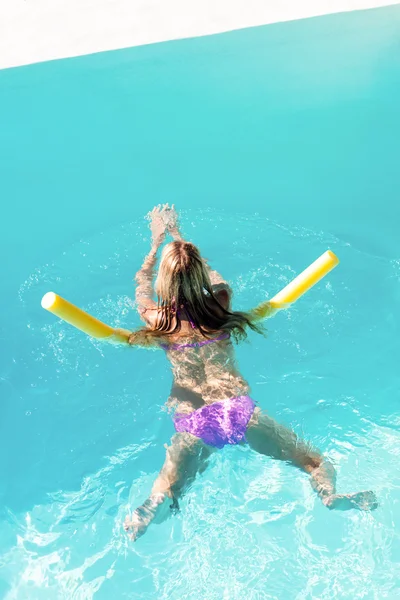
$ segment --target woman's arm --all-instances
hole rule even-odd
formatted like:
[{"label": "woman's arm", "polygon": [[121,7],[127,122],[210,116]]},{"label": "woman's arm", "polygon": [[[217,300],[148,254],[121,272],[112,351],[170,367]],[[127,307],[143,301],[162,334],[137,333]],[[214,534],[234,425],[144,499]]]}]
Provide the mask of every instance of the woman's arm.
[{"label": "woman's arm", "polygon": [[148,330],[144,327],[130,333],[128,340],[128,345],[149,349],[155,349],[160,348],[160,346],[156,339],[149,335]]},{"label": "woman's arm", "polygon": [[213,292],[216,296],[218,300],[226,310],[230,310],[231,299],[233,294],[232,290],[229,284],[222,276],[218,271],[211,269],[207,262],[205,262],[210,279],[212,287]]},{"label": "woman's arm", "polygon": [[167,208],[167,204],[162,207],[155,207],[148,215],[150,222],[150,227],[152,234],[152,241],[151,250],[145,258],[142,266],[135,276],[136,285],[135,299],[137,303],[139,313],[142,319],[148,323],[151,319],[151,314],[146,311],[153,311],[157,310],[157,304],[154,300],[153,293],[154,270],[157,258],[157,252],[165,238],[165,231],[166,227],[163,216]]},{"label": "woman's arm", "polygon": [[[250,316],[251,316],[252,320],[256,322],[274,316],[280,309],[272,305],[269,301],[265,301],[249,312]],[[286,309],[286,305],[281,307]]]},{"label": "woman's arm", "polygon": [[158,246],[152,245],[150,252],[145,258],[141,269],[136,273],[135,278],[136,284],[135,299],[138,306],[139,313],[140,313],[142,317],[144,312],[149,309],[156,309],[157,305],[153,298],[153,291],[154,269],[156,263]]},{"label": "woman's arm", "polygon": [[272,317],[280,311],[290,308],[291,303],[281,303],[277,304],[275,301],[271,300],[272,301],[266,301],[261,303],[256,307],[249,312],[249,313],[254,321],[259,321],[263,319]]}]

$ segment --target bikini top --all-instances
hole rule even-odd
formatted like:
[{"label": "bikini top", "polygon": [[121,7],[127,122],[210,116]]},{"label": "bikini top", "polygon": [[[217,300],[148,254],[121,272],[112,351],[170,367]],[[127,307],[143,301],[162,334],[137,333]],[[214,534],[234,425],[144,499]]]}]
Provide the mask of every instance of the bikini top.
[{"label": "bikini top", "polygon": [[[165,350],[173,350],[180,351],[186,348],[197,348],[220,341],[231,338],[228,332],[223,334],[216,338],[211,339],[207,339],[200,341],[191,343],[183,344],[159,344]],[[185,312],[192,329],[196,329],[196,325],[192,320],[189,313],[184,309]]]},{"label": "bikini top", "polygon": [[216,338],[210,339],[206,339],[198,342],[183,344],[159,344],[165,350],[175,350],[180,351],[186,348],[196,348],[200,347],[230,338],[230,333],[225,333],[220,336]]}]

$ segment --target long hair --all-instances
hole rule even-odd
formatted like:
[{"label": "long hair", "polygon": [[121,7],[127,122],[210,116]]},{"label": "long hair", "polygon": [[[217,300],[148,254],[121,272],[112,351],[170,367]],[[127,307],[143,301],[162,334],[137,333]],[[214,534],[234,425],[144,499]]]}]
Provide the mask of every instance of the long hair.
[{"label": "long hair", "polygon": [[160,264],[155,285],[155,289],[158,299],[158,315],[155,325],[144,327],[133,333],[130,339],[131,343],[140,343],[146,345],[151,345],[160,337],[177,333],[181,330],[181,319],[182,313],[206,339],[210,334],[219,331],[227,332],[237,341],[245,339],[247,335],[248,328],[263,334],[263,328],[255,324],[249,313],[226,310],[213,292],[207,265],[196,246],[190,243],[182,241],[175,241],[166,245],[162,251]]}]

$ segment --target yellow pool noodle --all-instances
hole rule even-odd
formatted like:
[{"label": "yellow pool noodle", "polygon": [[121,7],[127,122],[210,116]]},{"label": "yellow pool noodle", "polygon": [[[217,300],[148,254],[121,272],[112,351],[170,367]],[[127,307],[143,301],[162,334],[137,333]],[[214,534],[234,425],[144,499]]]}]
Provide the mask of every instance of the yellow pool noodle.
[{"label": "yellow pool noodle", "polygon": [[[130,332],[126,330],[112,328],[74,305],[60,296],[52,292],[48,292],[43,297],[41,303],[42,307],[88,335],[95,338],[116,343],[128,343]],[[274,312],[281,309],[294,302],[318,282],[340,262],[333,252],[327,251],[270,300],[262,303],[251,311],[254,318],[261,319]]]},{"label": "yellow pool noodle", "polygon": [[129,338],[130,332],[122,329],[115,329],[107,325],[74,305],[60,296],[52,292],[48,292],[43,297],[41,303],[42,307],[90,336],[99,339],[116,343],[127,343]]},{"label": "yellow pool noodle", "polygon": [[270,313],[283,308],[287,305],[296,301],[306,292],[317,283],[328,273],[339,264],[339,259],[332,251],[328,250],[323,254],[284,288],[269,301],[264,302],[251,311],[253,316],[258,319],[265,318]]}]

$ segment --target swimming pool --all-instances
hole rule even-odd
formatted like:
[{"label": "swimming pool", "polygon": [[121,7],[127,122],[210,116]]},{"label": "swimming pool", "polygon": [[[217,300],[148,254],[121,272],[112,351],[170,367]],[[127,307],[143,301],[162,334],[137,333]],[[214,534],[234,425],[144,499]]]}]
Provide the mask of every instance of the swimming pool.
[{"label": "swimming pool", "polygon": [[[393,53],[399,8],[319,19],[12,70],[0,74],[2,112],[5,116],[1,163],[3,193],[9,198],[2,241],[9,254],[3,286],[4,299],[1,385],[2,393],[0,563],[0,596],[9,599],[75,598],[262,599],[396,598],[399,594],[399,429],[398,318],[399,282],[397,146],[399,135],[399,64]],[[177,517],[151,529],[136,545],[129,544],[120,526],[129,504],[144,500],[163,459],[163,445],[172,434],[172,424],[163,406],[171,380],[163,354],[103,347],[49,316],[40,307],[41,294],[53,289],[108,322],[132,327],[138,323],[132,304],[132,278],[148,247],[146,224],[141,216],[157,201],[173,199],[182,209],[183,230],[233,285],[236,306],[246,308],[274,293],[328,247],[338,254],[342,265],[291,309],[268,322],[268,340],[251,335],[251,344],[238,347],[239,362],[262,408],[315,443],[334,461],[339,473],[339,492],[373,487],[381,503],[373,514],[327,512],[313,495],[306,477],[288,466],[257,456],[244,448],[227,448],[215,455],[208,470],[192,486]],[[313,63],[304,60],[320,51]]]}]

